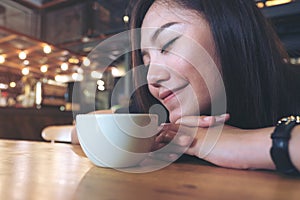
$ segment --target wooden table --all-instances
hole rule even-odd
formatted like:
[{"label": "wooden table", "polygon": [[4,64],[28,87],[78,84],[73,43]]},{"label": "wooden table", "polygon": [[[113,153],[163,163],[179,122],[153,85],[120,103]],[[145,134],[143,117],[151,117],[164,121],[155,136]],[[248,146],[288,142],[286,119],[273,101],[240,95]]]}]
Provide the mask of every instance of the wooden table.
[{"label": "wooden table", "polygon": [[241,199],[245,200],[252,199],[285,199],[289,200],[294,199],[300,199],[300,178],[285,177],[273,172],[265,171],[251,171],[226,169],[212,166],[202,161],[185,157],[163,169],[153,172],[137,174],[135,173],[127,173],[112,169],[95,167],[85,156],[78,145],[38,142],[6,140],[0,140],[0,199],[11,200],[19,199],[24,200],[30,199],[31,200],[57,200],[80,199],[87,200],[98,199],[103,200],[107,199],[111,200],[116,199],[126,200],[147,199],[155,200],[160,199],[164,200],[183,199],[218,199]]}]

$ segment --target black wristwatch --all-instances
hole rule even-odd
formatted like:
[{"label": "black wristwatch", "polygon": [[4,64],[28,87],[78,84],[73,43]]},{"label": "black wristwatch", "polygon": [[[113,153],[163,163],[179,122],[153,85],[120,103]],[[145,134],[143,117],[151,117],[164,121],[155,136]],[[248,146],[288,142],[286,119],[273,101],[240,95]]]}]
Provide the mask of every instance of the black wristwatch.
[{"label": "black wristwatch", "polygon": [[292,129],[297,125],[300,124],[300,116],[289,116],[291,117],[286,117],[279,120],[274,131],[271,136],[272,140],[272,146],[270,152],[273,161],[276,167],[276,170],[282,173],[289,175],[300,175],[300,173],[296,168],[291,161],[288,147]]}]

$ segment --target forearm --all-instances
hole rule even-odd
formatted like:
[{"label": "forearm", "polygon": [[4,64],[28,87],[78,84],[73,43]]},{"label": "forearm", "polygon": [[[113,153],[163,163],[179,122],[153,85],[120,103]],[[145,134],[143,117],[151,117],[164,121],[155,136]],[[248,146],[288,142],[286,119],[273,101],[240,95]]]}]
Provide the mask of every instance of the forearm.
[{"label": "forearm", "polygon": [[267,128],[251,130],[246,130],[240,129],[233,127],[225,126],[217,144],[212,151],[205,159],[213,163],[223,167],[241,169],[276,169],[272,161],[270,154],[270,150],[272,143],[270,136],[274,128]]},{"label": "forearm", "polygon": [[[219,143],[216,147],[223,148],[223,151],[218,151],[222,153],[220,157],[214,156],[213,162],[221,166],[226,167],[242,169],[270,169],[274,170],[275,166],[273,162],[270,154],[270,150],[272,143],[271,135],[276,127],[265,128],[252,130],[248,130],[232,129],[232,133],[223,133],[220,139]],[[292,131],[291,136],[289,143],[289,152],[291,160],[295,167],[300,170],[300,158],[299,154],[300,150],[300,125],[295,127]]]},{"label": "forearm", "polygon": [[270,154],[270,150],[272,145],[272,142],[271,135],[274,129],[274,127],[268,127],[270,128],[265,128],[253,130],[250,130],[249,133],[246,133],[245,138],[244,145],[243,145],[246,150],[245,151],[245,155],[239,155],[247,161],[246,165],[250,169],[275,169],[275,166],[273,162]]}]

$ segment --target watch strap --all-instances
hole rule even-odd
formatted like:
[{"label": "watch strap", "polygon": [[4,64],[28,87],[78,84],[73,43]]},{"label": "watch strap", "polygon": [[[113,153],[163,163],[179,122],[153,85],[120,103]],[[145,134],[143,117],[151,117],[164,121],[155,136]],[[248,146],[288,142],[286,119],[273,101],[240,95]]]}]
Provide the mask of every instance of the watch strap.
[{"label": "watch strap", "polygon": [[[299,172],[295,167],[292,162],[290,158],[289,151],[289,141],[291,137],[291,132],[294,127],[298,124],[300,123],[299,117],[289,116],[291,117],[280,119],[274,131],[271,136],[272,140],[272,147],[270,151],[271,156],[274,163],[276,167],[276,170],[282,173],[292,175],[297,175],[300,173]],[[299,121],[296,120],[298,119]]]}]

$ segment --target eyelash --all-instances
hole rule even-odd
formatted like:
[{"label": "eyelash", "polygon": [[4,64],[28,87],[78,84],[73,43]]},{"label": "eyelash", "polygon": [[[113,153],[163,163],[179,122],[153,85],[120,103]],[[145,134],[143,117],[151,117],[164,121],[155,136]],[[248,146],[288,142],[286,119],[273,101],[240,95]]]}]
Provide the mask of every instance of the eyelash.
[{"label": "eyelash", "polygon": [[168,47],[169,47],[181,36],[178,36],[168,42],[164,45],[163,46],[161,49],[161,53],[165,53],[168,51],[166,51]]},{"label": "eyelash", "polygon": [[[181,37],[179,36],[178,36],[174,38],[168,42],[164,45],[163,46],[160,51],[162,54],[167,53],[167,49],[178,39]],[[149,64],[145,64],[144,62],[144,66],[147,67],[149,67]],[[142,53],[142,57],[145,56],[146,53]]]}]

